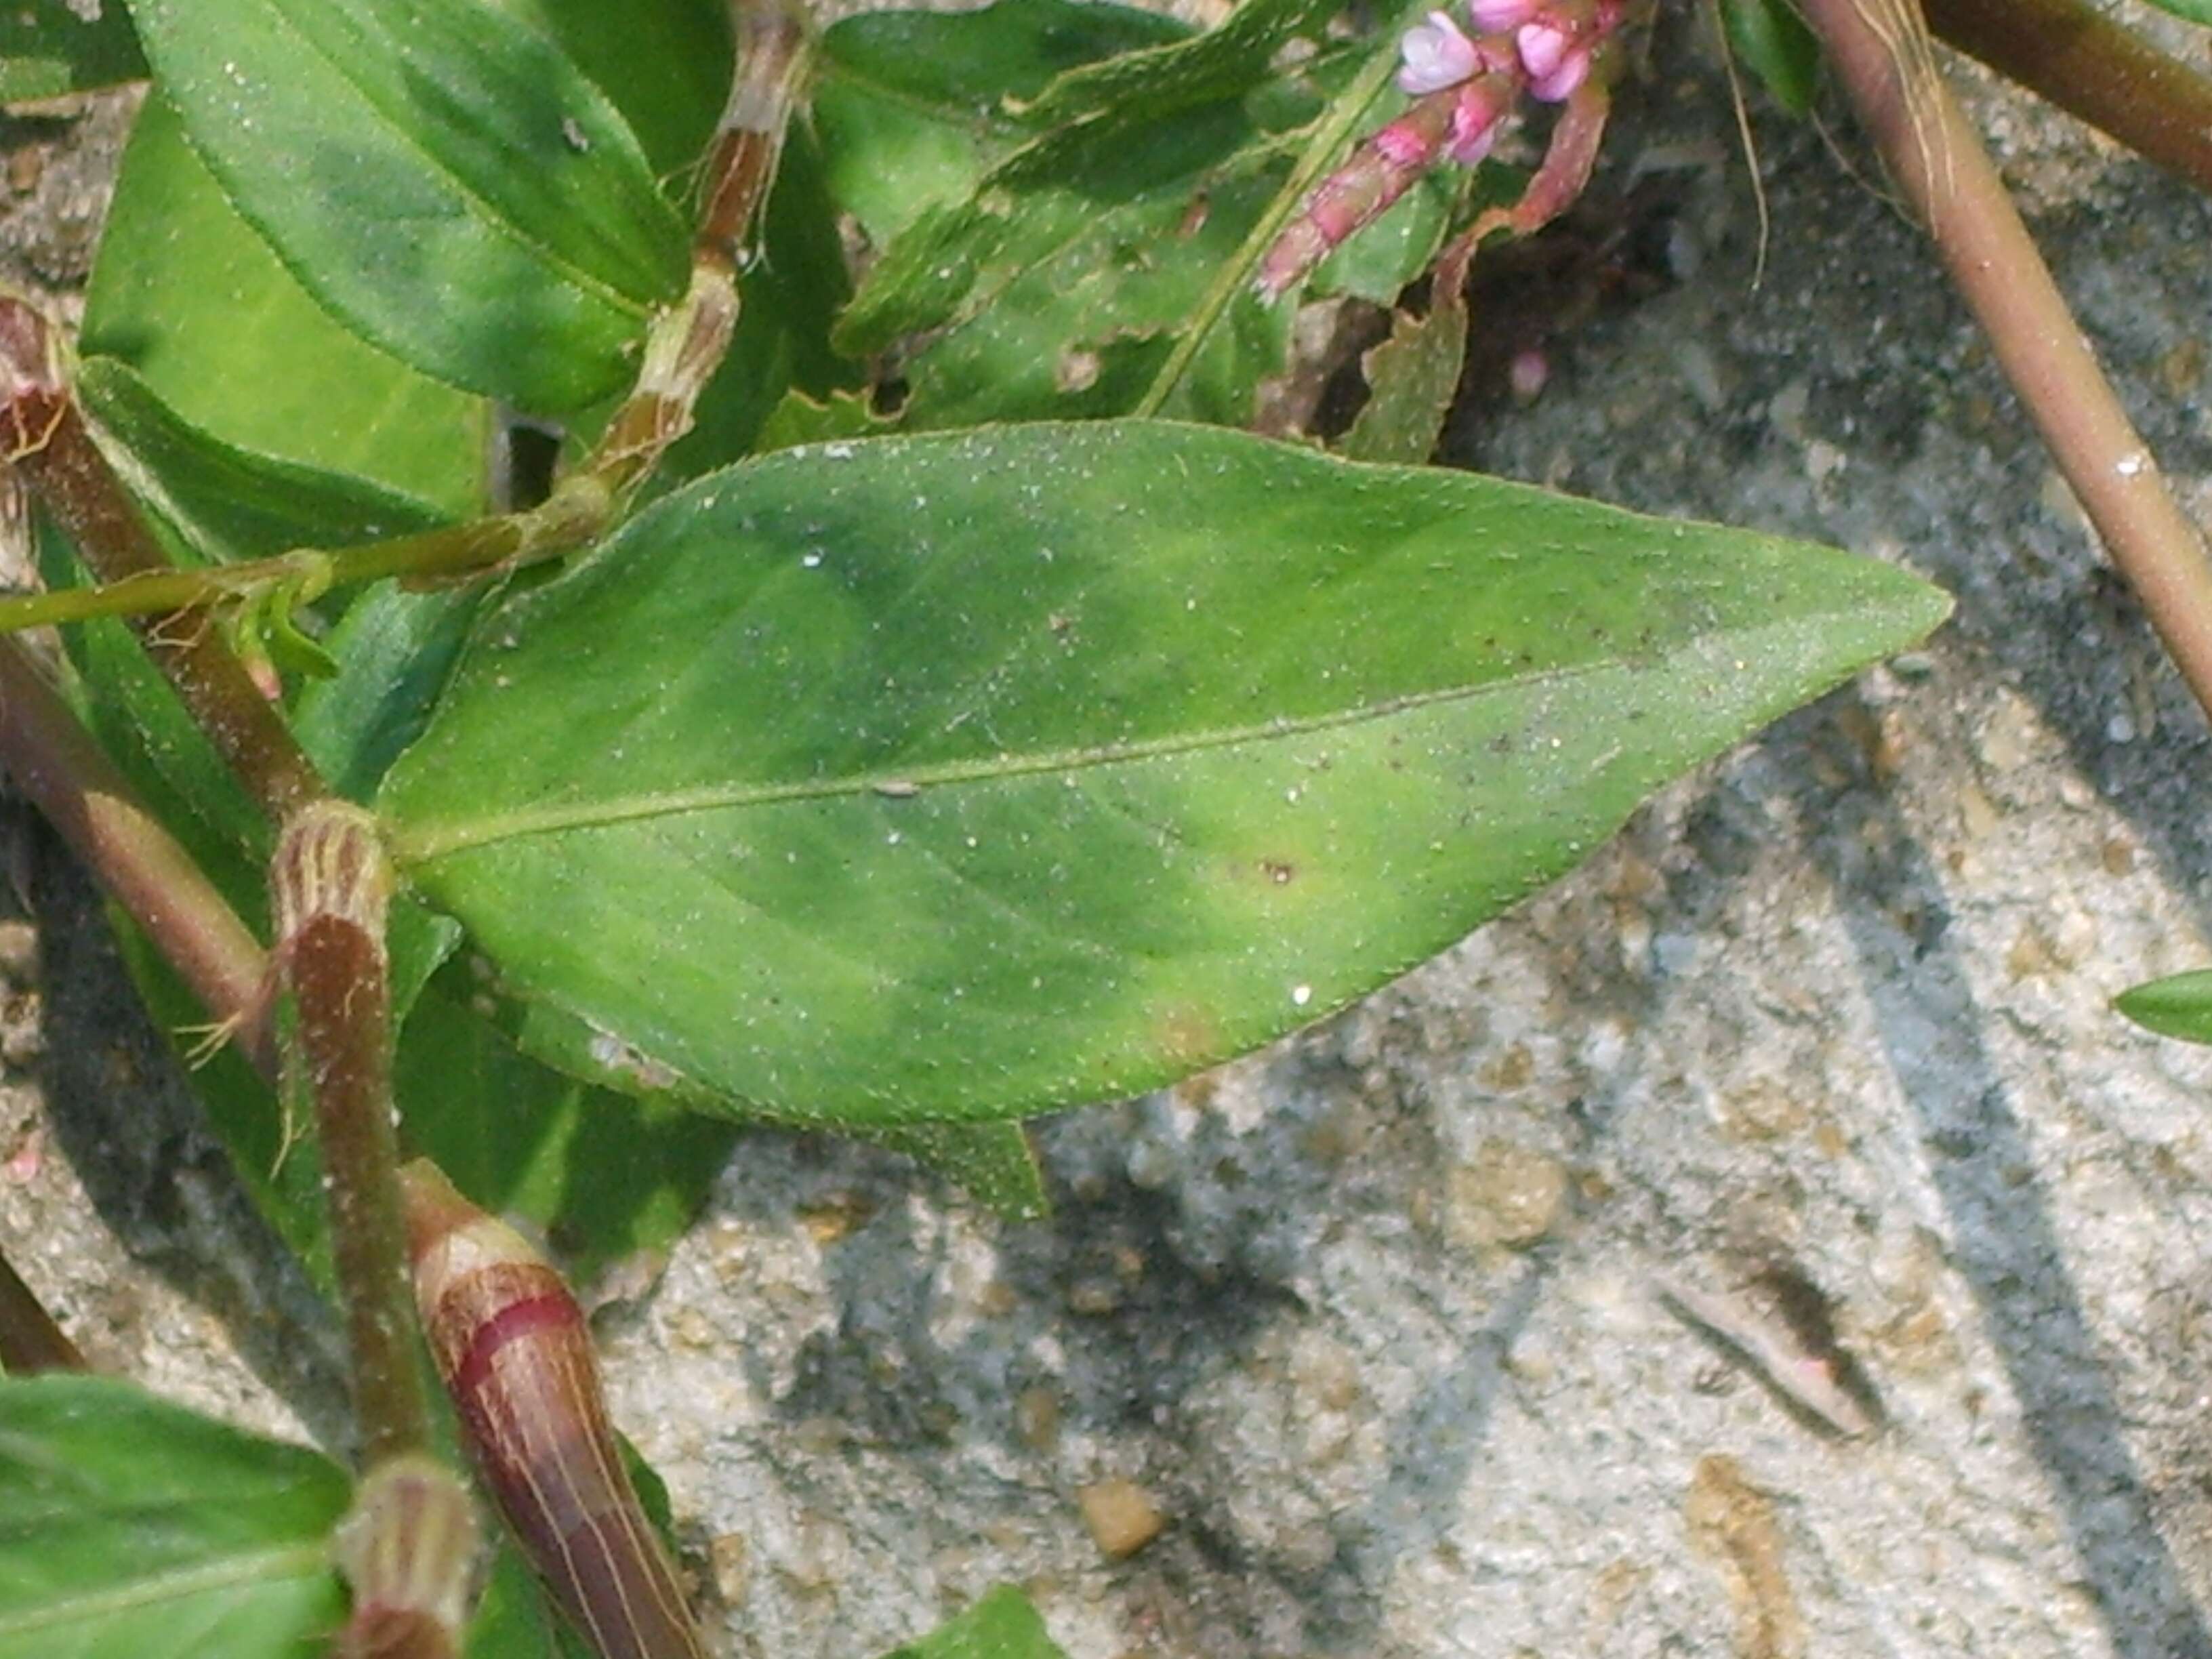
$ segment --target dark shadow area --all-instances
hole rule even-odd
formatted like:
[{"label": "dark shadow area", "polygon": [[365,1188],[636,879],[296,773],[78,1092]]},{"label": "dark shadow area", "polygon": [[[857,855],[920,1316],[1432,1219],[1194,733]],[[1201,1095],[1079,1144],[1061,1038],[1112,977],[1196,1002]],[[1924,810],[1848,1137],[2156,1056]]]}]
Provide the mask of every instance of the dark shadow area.
[{"label": "dark shadow area", "polygon": [[216,1315],[245,1365],[292,1407],[323,1445],[342,1451],[351,1444],[353,1431],[338,1329],[288,1249],[253,1208],[162,1036],[151,1026],[115,951],[98,893],[81,868],[25,805],[5,809],[25,824],[27,894],[40,934],[46,1048],[37,1069],[52,1140],[70,1162],[100,1218],[131,1256],[172,1289]]},{"label": "dark shadow area", "polygon": [[[1956,954],[1941,942],[1942,929],[1895,926],[1893,918],[1941,915],[1945,891],[1924,851],[1882,789],[1869,787],[1823,788],[1800,774],[1793,790],[1802,823],[1818,828],[1801,845],[1838,894],[1838,913],[1857,958],[1859,988],[1872,1006],[1891,1069],[1919,1125],[1929,1174],[1954,1222],[1949,1259],[1972,1290],[2020,1405],[2027,1445],[2048,1476],[2060,1524],[2115,1652],[2124,1659],[2212,1659],[2212,1634],[2188,1593],[2123,1431],[2121,1414],[2038,1182],[2030,1146],[2005,1082],[1978,1036],[1980,1008]],[[1917,1037],[1940,1020],[1948,1069],[1968,1079],[1963,1089],[1931,1089]]]}]

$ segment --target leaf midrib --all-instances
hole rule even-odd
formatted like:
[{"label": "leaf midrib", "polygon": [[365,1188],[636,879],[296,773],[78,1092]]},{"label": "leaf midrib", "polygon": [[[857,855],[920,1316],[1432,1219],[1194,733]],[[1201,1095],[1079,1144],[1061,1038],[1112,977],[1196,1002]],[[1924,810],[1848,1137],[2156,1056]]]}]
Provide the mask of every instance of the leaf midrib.
[{"label": "leaf midrib", "polygon": [[401,864],[422,866],[447,855],[509,840],[682,814],[885,793],[887,786],[916,790],[1098,768],[1341,729],[1425,708],[1620,669],[1620,659],[1607,659],[1491,681],[1431,690],[1321,714],[1126,742],[785,782],[723,785],[496,814],[444,827],[433,824],[399,829],[394,835],[393,854]]},{"label": "leaf midrib", "polygon": [[120,1613],[134,1608],[232,1588],[293,1581],[328,1571],[327,1541],[319,1536],[313,1541],[224,1557],[216,1562],[139,1577],[104,1591],[77,1595],[15,1613],[0,1613],[0,1637],[8,1637]]}]

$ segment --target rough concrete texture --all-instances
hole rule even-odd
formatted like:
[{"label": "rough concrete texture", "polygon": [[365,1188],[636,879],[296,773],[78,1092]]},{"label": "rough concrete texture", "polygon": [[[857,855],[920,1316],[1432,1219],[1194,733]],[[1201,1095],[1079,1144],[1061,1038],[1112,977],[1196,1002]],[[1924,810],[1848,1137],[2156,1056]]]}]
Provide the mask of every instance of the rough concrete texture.
[{"label": "rough concrete texture", "polygon": [[[1472,387],[1453,459],[1619,502],[1820,538],[1911,566],[1959,595],[1960,617],[1922,653],[1875,672],[1665,793],[1578,874],[1374,999],[1257,1057],[1155,1098],[1066,1115],[1038,1132],[1060,1206],[1049,1224],[1012,1228],[947,1203],[887,1155],[769,1135],[748,1140],[665,1273],[599,1316],[619,1416],[668,1478],[694,1566],[721,1601],[730,1655],[871,1655],[1004,1578],[1026,1582],[1073,1656],[2212,1656],[2212,1433],[2201,1381],[2212,1341],[2210,1058],[2136,1032],[2106,1006],[2127,985],[2212,957],[2205,726],[2099,553],[1917,234],[1814,131],[1756,118],[1773,228],[1763,286],[1752,288],[1756,223],[1720,75],[1688,19],[1664,27],[1595,193],[1625,231],[1552,264],[1544,292],[1502,279],[1477,327],[1527,344],[1552,314],[1550,386],[1525,410]],[[238,1409],[253,1373],[278,1385],[280,1420],[326,1425],[329,1372],[265,1338],[293,1294],[201,1206],[179,1219],[104,1163],[128,1139],[57,1066],[47,1166],[74,1164],[110,1229],[59,1261],[41,1246],[76,1193],[0,1180],[0,1243],[88,1337],[134,1365],[180,1345],[194,1368],[149,1374],[210,1407]],[[1971,82],[2066,289],[2184,495],[2212,520],[2212,205],[2018,98]],[[1887,1426],[1846,1439],[1742,1363],[1746,1343],[1805,1376],[1789,1315],[1832,1325],[1842,1360]],[[1659,1277],[1740,1331],[1733,1351],[1668,1309]]]}]

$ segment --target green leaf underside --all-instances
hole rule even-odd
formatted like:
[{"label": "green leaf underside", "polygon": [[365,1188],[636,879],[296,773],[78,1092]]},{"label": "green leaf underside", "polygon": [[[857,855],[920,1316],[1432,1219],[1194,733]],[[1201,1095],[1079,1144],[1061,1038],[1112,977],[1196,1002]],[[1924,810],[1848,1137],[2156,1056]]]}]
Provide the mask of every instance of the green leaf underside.
[{"label": "green leaf underside", "polygon": [[126,13],[121,4],[107,5],[96,18],[86,20],[55,0],[35,0],[34,3],[9,7],[0,14],[0,104],[45,100],[143,77],[148,73]]},{"label": "green leaf underside", "polygon": [[2114,1007],[2130,1020],[2159,1035],[2199,1043],[2212,1043],[2212,970],[2195,970],[2156,980],[2133,988],[2115,998]]},{"label": "green leaf underside", "polygon": [[881,1659],[1066,1659],[1063,1650],[1052,1641],[1042,1621],[1024,1595],[1014,1586],[1001,1586],[989,1591],[968,1609],[921,1638],[883,1656]]},{"label": "green leaf underside", "polygon": [[1451,942],[1590,850],[1650,787],[1935,624],[1947,606],[1934,590],[1883,566],[1753,534],[1657,521],[1477,477],[1360,467],[1223,431],[1126,422],[824,446],[732,470],[667,499],[565,577],[488,617],[425,738],[392,772],[380,802],[410,878],[466,924],[514,991],[548,1000],[704,1089],[798,1121],[860,1123],[1013,1115],[1142,1089],[1240,1052],[1355,998]]},{"label": "green leaf underside", "polygon": [[185,142],[176,113],[156,94],[140,109],[123,162],[88,290],[82,347],[88,357],[107,354],[129,363],[167,406],[191,425],[246,450],[370,479],[456,516],[476,510],[483,485],[481,400],[427,378],[343,330],[304,292],[234,209]]},{"label": "green leaf underside", "polygon": [[328,1534],[348,1502],[348,1477],[319,1454],[249,1436],[108,1379],[55,1376],[0,1383],[0,1659],[308,1659],[343,1614],[343,1594],[328,1563]]},{"label": "green leaf underside", "polygon": [[647,317],[681,291],[688,253],[683,222],[659,193],[638,143],[609,101],[541,32],[501,12],[438,0],[137,0],[134,11],[145,46],[194,146],[233,202],[323,304],[368,339],[435,376],[544,414],[574,410],[626,382]]}]

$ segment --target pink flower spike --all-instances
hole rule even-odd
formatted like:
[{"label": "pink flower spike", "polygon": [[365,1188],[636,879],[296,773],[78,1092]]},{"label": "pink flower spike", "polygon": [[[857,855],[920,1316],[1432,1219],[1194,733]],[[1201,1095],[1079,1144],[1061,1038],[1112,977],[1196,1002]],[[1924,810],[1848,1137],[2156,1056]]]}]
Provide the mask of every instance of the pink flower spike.
[{"label": "pink flower spike", "polygon": [[1437,92],[1470,78],[1481,65],[1474,44],[1444,11],[1431,11],[1427,21],[1408,29],[1401,42],[1402,64],[1396,79],[1399,89],[1411,97]]},{"label": "pink flower spike", "polygon": [[1534,18],[1540,7],[1541,0],[1469,0],[1468,8],[1470,20],[1477,33],[1488,34],[1517,29]]},{"label": "pink flower spike", "polygon": [[1516,31],[1516,43],[1523,68],[1532,79],[1540,81],[1556,73],[1576,41],[1571,31],[1547,20],[1526,23]]},{"label": "pink flower spike", "polygon": [[1549,75],[1532,77],[1528,86],[1530,94],[1541,102],[1564,102],[1587,78],[1592,64],[1592,53],[1587,47],[1569,54]]},{"label": "pink flower spike", "polygon": [[1443,151],[1450,161],[1470,167],[1483,159],[1493,146],[1499,129],[1502,107],[1489,88],[1480,83],[1471,83],[1462,88],[1453,106],[1450,129]]}]

